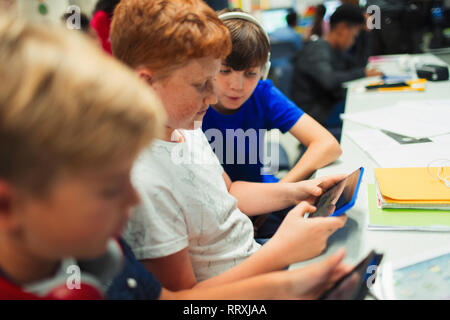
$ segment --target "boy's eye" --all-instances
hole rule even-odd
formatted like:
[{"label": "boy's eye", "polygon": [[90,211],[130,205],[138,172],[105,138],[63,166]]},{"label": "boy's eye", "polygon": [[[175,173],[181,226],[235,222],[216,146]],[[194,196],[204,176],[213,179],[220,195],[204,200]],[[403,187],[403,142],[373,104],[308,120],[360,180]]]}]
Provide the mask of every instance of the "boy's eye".
[{"label": "boy's eye", "polygon": [[204,83],[198,84],[194,84],[194,88],[195,87],[199,90],[203,90],[206,86],[206,82]]},{"label": "boy's eye", "polygon": [[246,76],[249,77],[253,77],[258,76],[259,72],[259,70],[255,69],[250,69],[252,70],[247,70],[245,73]]},{"label": "boy's eye", "polygon": [[231,73],[231,68],[223,67],[220,69],[220,73],[224,74],[228,74]]},{"label": "boy's eye", "polygon": [[203,92],[210,89],[210,86],[212,89],[212,81],[208,80],[206,82],[199,84],[194,84],[194,86],[198,91]]}]

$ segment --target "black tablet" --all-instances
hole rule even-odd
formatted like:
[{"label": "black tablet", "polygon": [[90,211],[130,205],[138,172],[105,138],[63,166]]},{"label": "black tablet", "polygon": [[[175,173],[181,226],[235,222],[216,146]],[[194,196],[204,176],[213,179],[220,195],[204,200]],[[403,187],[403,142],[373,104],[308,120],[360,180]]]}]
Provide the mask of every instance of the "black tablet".
[{"label": "black tablet", "polygon": [[308,217],[316,217],[320,216],[324,217],[329,216],[337,216],[342,215],[352,207],[354,206],[364,170],[365,168],[361,167],[352,173],[323,193],[317,200],[315,204],[316,208],[317,208],[315,212],[309,214]]},{"label": "black tablet", "polygon": [[382,259],[383,255],[379,254],[372,250],[351,272],[344,276],[334,284],[332,288],[325,292],[319,299],[322,300],[363,300],[366,296],[376,277],[376,271]]}]

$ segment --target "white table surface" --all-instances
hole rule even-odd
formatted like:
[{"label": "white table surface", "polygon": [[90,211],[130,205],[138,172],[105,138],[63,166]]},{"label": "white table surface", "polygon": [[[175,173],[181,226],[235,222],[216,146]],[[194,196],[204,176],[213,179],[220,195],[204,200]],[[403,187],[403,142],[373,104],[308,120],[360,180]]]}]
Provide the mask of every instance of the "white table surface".
[{"label": "white table surface", "polygon": [[[398,231],[378,231],[368,230],[368,205],[367,184],[375,183],[373,169],[378,165],[367,155],[350,139],[346,136],[345,131],[364,127],[344,120],[341,142],[343,153],[339,159],[332,164],[317,171],[317,177],[339,173],[350,173],[361,166],[365,168],[364,174],[355,206],[347,212],[348,219],[346,225],[335,233],[329,238],[326,251],[320,256],[310,260],[290,265],[290,269],[298,268],[321,260],[335,252],[342,247],[346,247],[347,255],[344,261],[350,264],[357,264],[372,248],[384,254],[383,261],[397,262],[413,255],[420,255],[436,248],[450,247],[450,232]],[[425,92],[358,92],[352,89],[369,80],[367,78],[350,83],[347,95],[346,108],[345,112],[348,113],[375,109],[391,105],[401,100],[450,99],[450,81],[436,82],[428,81]],[[437,58],[429,54],[422,55],[408,56],[415,61],[421,60],[427,63],[433,63],[446,64]]]}]

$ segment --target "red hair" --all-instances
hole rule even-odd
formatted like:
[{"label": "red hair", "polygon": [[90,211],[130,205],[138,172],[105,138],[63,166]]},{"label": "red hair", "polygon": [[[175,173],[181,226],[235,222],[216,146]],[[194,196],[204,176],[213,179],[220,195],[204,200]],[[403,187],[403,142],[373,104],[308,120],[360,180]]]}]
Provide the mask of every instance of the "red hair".
[{"label": "red hair", "polygon": [[112,49],[115,56],[133,68],[145,66],[156,72],[164,71],[177,66],[182,66],[192,59],[210,56],[223,60],[231,51],[231,41],[228,29],[224,25],[215,12],[201,0],[122,0],[116,8],[114,12],[111,28],[111,39]]}]

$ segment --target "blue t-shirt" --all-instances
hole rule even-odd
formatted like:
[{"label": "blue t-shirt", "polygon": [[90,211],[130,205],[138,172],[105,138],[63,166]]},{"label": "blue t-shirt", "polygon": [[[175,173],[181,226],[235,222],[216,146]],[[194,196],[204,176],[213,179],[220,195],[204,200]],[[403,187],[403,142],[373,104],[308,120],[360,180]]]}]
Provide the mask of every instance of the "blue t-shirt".
[{"label": "blue t-shirt", "polygon": [[270,159],[270,150],[266,151],[269,154],[265,158],[264,141],[265,130],[278,129],[284,133],[291,129],[305,112],[281,93],[273,84],[271,80],[261,80],[251,96],[240,108],[237,112],[231,115],[222,115],[211,107],[207,111],[203,120],[202,129],[222,165],[232,181],[240,180],[256,182],[278,181],[269,173],[263,175],[264,159]]},{"label": "blue t-shirt", "polygon": [[301,35],[295,31],[292,27],[287,26],[285,27],[279,28],[269,34],[270,38],[274,41],[283,42],[291,42],[294,46],[297,51],[301,50],[303,40]]}]

